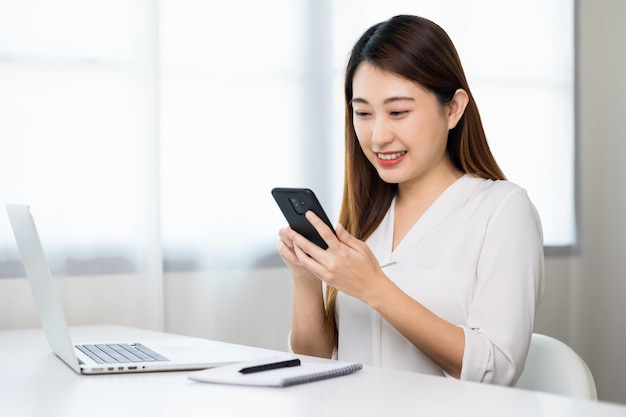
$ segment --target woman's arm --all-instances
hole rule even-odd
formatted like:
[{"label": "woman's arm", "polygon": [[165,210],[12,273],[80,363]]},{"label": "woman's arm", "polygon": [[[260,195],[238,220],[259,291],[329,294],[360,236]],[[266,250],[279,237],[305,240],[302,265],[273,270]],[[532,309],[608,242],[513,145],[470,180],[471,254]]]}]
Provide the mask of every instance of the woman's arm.
[{"label": "woman's arm", "polygon": [[325,328],[326,315],[324,305],[322,287],[321,281],[315,277],[315,281],[307,282],[303,280],[294,279],[293,292],[292,322],[291,327],[291,346],[294,352],[307,355],[327,358],[331,358],[333,352],[333,348],[329,343]]},{"label": "woman's arm", "polygon": [[481,251],[476,273],[477,280],[464,331],[466,335],[466,343],[462,379],[507,385],[514,384],[522,371],[527,354],[533,329],[536,308],[543,293],[544,266],[542,230],[539,216],[524,190],[520,188],[512,191],[506,187],[499,198],[500,203],[491,215],[481,247]]},{"label": "woman's arm", "polygon": [[289,232],[289,238],[297,244],[293,249],[300,263],[322,280],[340,291],[363,301],[375,309],[398,331],[448,374],[463,379],[509,385],[514,383],[523,368],[533,327],[535,309],[543,287],[543,252],[541,226],[535,209],[523,190],[504,189],[501,195],[497,196],[499,203],[489,217],[482,243],[476,272],[477,276],[476,286],[468,312],[466,323],[451,323],[434,314],[391,282],[380,267],[377,260],[365,243],[355,238],[339,225],[336,230],[337,236],[310,212],[306,215],[330,246],[325,252],[295,233]]},{"label": "woman's arm", "polygon": [[292,319],[290,338],[291,347],[294,352],[307,355],[327,358],[331,358],[334,348],[329,343],[325,328],[326,315],[324,302],[322,281],[301,266],[294,252],[293,242],[286,237],[290,229],[288,228],[280,231],[281,240],[278,244],[278,252],[292,272],[293,278],[293,296]]},{"label": "woman's arm", "polygon": [[451,377],[460,378],[462,369],[465,341],[465,337],[463,329],[439,317],[404,292],[388,279],[382,280],[379,289],[364,301],[375,310],[408,340]]},{"label": "woman's arm", "polygon": [[328,284],[347,294],[362,300],[376,310],[405,337],[447,373],[458,378],[461,374],[465,338],[463,329],[440,318],[401,290],[384,274],[375,257],[365,243],[353,237],[341,226],[336,227],[336,237],[313,213],[307,213],[307,217],[316,227],[330,247],[325,251],[317,247],[293,231],[287,231],[285,238],[295,242],[294,251],[300,264]]}]

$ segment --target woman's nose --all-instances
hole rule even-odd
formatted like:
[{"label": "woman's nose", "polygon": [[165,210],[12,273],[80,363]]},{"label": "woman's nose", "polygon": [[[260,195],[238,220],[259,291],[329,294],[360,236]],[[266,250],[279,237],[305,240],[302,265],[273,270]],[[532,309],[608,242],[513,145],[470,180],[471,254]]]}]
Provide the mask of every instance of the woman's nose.
[{"label": "woman's nose", "polygon": [[382,118],[376,120],[373,125],[372,130],[372,142],[379,145],[387,143],[393,140],[393,136],[389,124],[387,120]]}]

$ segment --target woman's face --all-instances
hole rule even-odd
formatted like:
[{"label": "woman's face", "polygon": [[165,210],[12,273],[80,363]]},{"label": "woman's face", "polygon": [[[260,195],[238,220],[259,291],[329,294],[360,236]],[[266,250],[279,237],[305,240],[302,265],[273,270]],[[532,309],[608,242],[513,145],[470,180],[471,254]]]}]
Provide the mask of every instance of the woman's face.
[{"label": "woman's face", "polygon": [[418,182],[431,176],[444,174],[454,169],[446,151],[448,130],[455,126],[458,118],[451,116],[449,106],[441,106],[434,94],[412,81],[389,72],[384,71],[365,62],[358,66],[353,78],[353,124],[362,150],[383,181],[400,185]]}]

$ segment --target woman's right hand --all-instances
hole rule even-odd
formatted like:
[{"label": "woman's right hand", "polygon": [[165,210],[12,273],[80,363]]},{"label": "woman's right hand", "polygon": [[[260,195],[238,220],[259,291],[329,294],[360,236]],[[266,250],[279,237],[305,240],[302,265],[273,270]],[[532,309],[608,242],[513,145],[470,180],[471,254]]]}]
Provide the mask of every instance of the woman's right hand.
[{"label": "woman's right hand", "polygon": [[278,253],[291,271],[293,280],[293,305],[290,338],[290,348],[296,353],[327,358],[331,358],[334,346],[330,346],[326,334],[326,315],[324,301],[322,281],[315,275],[302,265],[297,256],[293,240],[289,235],[293,237],[295,233],[290,227],[279,230],[280,239],[277,245]]},{"label": "woman's right hand", "polygon": [[294,278],[303,279],[314,279],[319,282],[319,279],[301,264],[295,252],[294,243],[287,235],[291,231],[290,227],[280,229],[279,233],[280,239],[277,245],[277,249],[279,254],[285,263],[290,269]]}]

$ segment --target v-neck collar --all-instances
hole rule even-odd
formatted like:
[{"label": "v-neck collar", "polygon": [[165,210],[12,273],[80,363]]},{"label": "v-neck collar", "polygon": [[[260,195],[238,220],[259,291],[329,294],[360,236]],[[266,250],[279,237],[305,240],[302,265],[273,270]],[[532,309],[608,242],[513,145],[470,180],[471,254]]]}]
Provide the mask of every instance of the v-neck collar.
[{"label": "v-neck collar", "polygon": [[485,180],[466,173],[445,189],[433,203],[411,227],[407,233],[398,244],[394,251],[391,250],[393,243],[393,233],[395,221],[395,205],[397,196],[393,198],[388,211],[379,228],[386,231],[383,235],[382,247],[378,247],[384,251],[379,253],[385,257],[380,260],[383,265],[391,263],[398,257],[402,255],[403,248],[407,246],[407,241],[411,242],[411,246],[425,238],[434,229],[443,221],[465,204],[475,186]]}]

